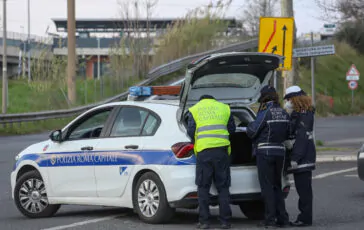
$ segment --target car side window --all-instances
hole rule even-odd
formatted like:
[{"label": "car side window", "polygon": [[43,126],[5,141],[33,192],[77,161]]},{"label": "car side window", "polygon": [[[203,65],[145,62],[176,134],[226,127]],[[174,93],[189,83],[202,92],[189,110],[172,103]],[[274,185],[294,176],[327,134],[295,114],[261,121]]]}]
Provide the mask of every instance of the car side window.
[{"label": "car side window", "polygon": [[118,137],[139,136],[143,136],[152,134],[158,126],[158,119],[146,110],[140,108],[134,107],[123,107],[119,112],[117,116],[114,124],[111,131],[110,136],[113,137]]},{"label": "car side window", "polygon": [[111,112],[111,108],[110,110],[104,110],[92,115],[71,129],[67,136],[68,136],[67,140],[73,140],[91,138],[95,138],[99,137],[109,116]]},{"label": "car side window", "polygon": [[147,136],[151,135],[155,132],[158,127],[158,120],[155,116],[150,113],[149,113],[148,117],[143,128],[142,136]]}]

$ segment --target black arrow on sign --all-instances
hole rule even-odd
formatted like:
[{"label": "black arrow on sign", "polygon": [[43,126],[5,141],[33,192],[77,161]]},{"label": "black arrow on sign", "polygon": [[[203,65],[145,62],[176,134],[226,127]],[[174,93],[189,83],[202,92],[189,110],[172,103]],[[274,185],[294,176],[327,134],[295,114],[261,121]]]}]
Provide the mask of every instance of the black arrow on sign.
[{"label": "black arrow on sign", "polygon": [[274,54],[277,50],[277,45],[275,45],[272,49],[272,54]]},{"label": "black arrow on sign", "polygon": [[[286,34],[287,28],[285,24],[282,29],[283,31],[283,45],[282,52],[282,56],[285,56],[285,50],[286,38]],[[284,63],[283,61],[282,67],[284,67]]]}]

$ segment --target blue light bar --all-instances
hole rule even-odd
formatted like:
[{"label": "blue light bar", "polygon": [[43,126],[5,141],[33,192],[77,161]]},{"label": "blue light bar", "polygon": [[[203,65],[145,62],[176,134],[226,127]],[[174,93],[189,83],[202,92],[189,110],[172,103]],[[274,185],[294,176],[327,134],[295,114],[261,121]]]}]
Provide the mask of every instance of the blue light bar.
[{"label": "blue light bar", "polygon": [[150,87],[136,86],[134,86],[129,88],[129,95],[134,96],[151,96],[152,94],[152,88]]}]

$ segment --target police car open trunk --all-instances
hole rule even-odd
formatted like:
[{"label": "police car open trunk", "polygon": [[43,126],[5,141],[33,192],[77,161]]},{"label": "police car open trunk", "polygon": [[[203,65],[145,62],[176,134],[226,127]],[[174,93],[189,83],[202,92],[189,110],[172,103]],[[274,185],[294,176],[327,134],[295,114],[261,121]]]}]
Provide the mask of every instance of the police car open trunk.
[{"label": "police car open trunk", "polygon": [[210,95],[219,101],[230,105],[235,120],[237,125],[237,132],[231,135],[230,138],[232,148],[231,159],[232,166],[249,165],[255,164],[255,160],[252,156],[252,147],[251,140],[248,138],[244,129],[248,123],[255,118],[255,115],[249,107],[256,102],[260,96],[260,91],[263,86],[267,85],[275,74],[275,70],[283,63],[283,57],[274,54],[250,52],[233,52],[229,53],[220,53],[206,56],[199,59],[189,65],[187,69],[186,76],[181,91],[180,97],[181,121],[185,121],[188,108],[197,103],[202,95]]}]

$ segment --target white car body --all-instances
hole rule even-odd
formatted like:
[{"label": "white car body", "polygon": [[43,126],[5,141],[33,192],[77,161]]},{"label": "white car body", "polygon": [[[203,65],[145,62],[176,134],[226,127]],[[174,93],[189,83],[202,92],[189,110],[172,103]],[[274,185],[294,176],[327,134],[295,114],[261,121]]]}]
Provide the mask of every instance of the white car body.
[{"label": "white car body", "polygon": [[[13,199],[18,195],[15,190],[18,180],[23,174],[32,170],[38,171],[44,183],[48,201],[50,205],[61,204],[93,205],[112,206],[131,208],[136,208],[133,202],[133,191],[140,176],[146,172],[154,172],[160,179],[164,187],[168,204],[173,208],[186,207],[195,208],[197,188],[195,184],[195,169],[196,159],[194,155],[184,158],[177,158],[171,148],[174,144],[182,142],[191,142],[186,133],[186,128],[180,120],[182,112],[189,103],[183,104],[183,100],[188,101],[182,92],[181,101],[162,101],[158,100],[144,101],[127,101],[111,103],[99,106],[88,111],[78,117],[61,130],[63,135],[81,120],[98,111],[102,111],[106,108],[113,108],[99,138],[90,138],[59,141],[49,140],[34,144],[26,148],[17,155],[14,169],[11,173],[11,184]],[[151,127],[156,124],[156,129],[145,135],[117,136],[109,136],[115,126],[113,124],[119,113],[119,108],[138,108],[149,113],[157,118]],[[234,205],[244,201],[260,199],[260,188],[256,165],[231,166],[231,184],[230,191]],[[236,107],[248,114],[255,114],[246,106],[238,103]],[[288,194],[290,184],[287,178],[283,178],[283,187]],[[210,195],[217,196],[216,188],[212,186]],[[78,133],[84,133],[86,129],[80,129]],[[188,201],[194,201],[188,207]],[[190,76],[186,76],[186,84]],[[187,75],[192,74],[189,69]],[[233,112],[235,107],[231,104]],[[122,122],[127,121],[124,117]],[[186,86],[182,90],[186,90]],[[253,115],[250,119],[254,119]]]}]

